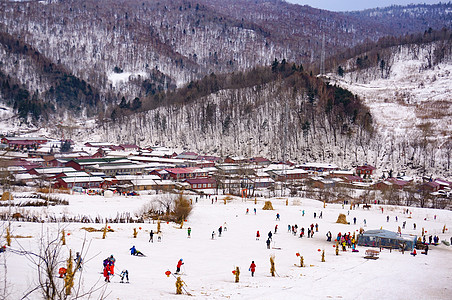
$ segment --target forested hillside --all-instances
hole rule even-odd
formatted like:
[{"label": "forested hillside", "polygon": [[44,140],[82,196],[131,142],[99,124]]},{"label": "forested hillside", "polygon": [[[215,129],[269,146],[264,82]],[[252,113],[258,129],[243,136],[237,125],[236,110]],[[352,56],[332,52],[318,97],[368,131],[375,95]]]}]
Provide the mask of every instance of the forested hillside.
[{"label": "forested hillside", "polygon": [[[258,66],[269,65],[275,58],[301,64],[317,73],[322,46],[322,40],[325,36],[325,54],[329,56],[342,52],[346,49],[368,40],[376,40],[382,36],[419,32],[428,28],[439,29],[448,24],[449,14],[443,13],[451,9],[451,4],[422,7],[423,14],[414,15],[410,26],[395,23],[399,15],[387,15],[384,22],[370,15],[336,13],[287,3],[279,0],[265,1],[230,0],[226,1],[197,1],[175,0],[161,2],[144,0],[115,1],[111,0],[89,1],[74,0],[68,1],[1,1],[0,6],[0,32],[6,33],[34,50],[54,64],[63,67],[67,73],[99,92],[100,107],[94,100],[95,112],[104,115],[106,106],[120,103],[123,97],[129,101],[174,88],[213,73],[217,74],[248,70]],[[5,47],[0,59],[8,67],[0,66],[0,70],[6,75],[14,77],[30,95],[36,94],[37,98],[50,102],[49,106],[59,106],[57,95],[52,98],[47,92],[50,88],[57,89],[51,74],[44,74],[25,61],[31,58],[18,57]],[[29,111],[36,119],[41,113],[31,107]],[[81,115],[87,115],[83,108],[69,111]],[[78,103],[83,106],[84,101]]]}]

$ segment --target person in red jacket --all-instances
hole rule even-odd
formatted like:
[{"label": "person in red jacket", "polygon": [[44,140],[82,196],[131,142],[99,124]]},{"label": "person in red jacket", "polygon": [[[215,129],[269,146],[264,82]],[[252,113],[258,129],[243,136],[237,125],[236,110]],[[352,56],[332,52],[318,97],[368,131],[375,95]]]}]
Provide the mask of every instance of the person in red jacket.
[{"label": "person in red jacket", "polygon": [[183,259],[180,259],[177,264],[177,269],[175,274],[178,274],[180,271],[181,266],[184,264],[183,261]]},{"label": "person in red jacket", "polygon": [[110,274],[110,265],[107,264],[104,268],[103,273],[103,274],[105,278],[105,282],[110,282],[109,278]]},{"label": "person in red jacket", "polygon": [[259,240],[260,236],[259,230],[258,232],[257,230],[256,236],[256,240]]},{"label": "person in red jacket", "polygon": [[254,274],[256,266],[253,260],[252,262],[249,269],[251,272],[252,277],[254,277]]}]

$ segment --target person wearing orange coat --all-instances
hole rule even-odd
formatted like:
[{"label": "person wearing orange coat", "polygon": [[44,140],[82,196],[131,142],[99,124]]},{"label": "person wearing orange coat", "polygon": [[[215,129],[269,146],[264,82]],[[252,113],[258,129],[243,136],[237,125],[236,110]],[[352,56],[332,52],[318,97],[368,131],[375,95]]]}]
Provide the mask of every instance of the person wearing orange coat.
[{"label": "person wearing orange coat", "polygon": [[254,277],[255,270],[256,266],[253,260],[252,262],[249,269],[251,272],[251,276]]}]

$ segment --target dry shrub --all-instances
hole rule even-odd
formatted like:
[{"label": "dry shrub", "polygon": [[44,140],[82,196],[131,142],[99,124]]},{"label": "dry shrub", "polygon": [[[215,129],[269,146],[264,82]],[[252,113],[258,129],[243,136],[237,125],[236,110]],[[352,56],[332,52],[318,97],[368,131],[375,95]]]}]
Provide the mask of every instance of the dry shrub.
[{"label": "dry shrub", "polygon": [[336,223],[347,224],[348,224],[347,220],[346,219],[346,215],[344,214],[339,214],[338,218],[336,222]]},{"label": "dry shrub", "polygon": [[172,213],[173,216],[177,222],[182,222],[190,213],[192,209],[192,206],[189,200],[181,193],[177,199],[175,201],[174,205],[174,209]]},{"label": "dry shrub", "polygon": [[[85,230],[89,232],[103,232],[104,230],[104,228],[100,229],[96,229],[92,227],[82,227],[81,229]],[[107,228],[107,231],[110,232],[114,232],[114,230],[110,228]]]},{"label": "dry shrub", "polygon": [[13,197],[11,193],[7,191],[6,191],[2,194],[1,201],[10,200],[10,196],[12,201],[13,199]]},{"label": "dry shrub", "polygon": [[232,199],[234,198],[229,195],[227,195],[227,196],[223,198],[223,200],[228,201],[234,200]]},{"label": "dry shrub", "polygon": [[273,210],[272,202],[270,201],[266,201],[263,208],[261,209],[266,210]]}]

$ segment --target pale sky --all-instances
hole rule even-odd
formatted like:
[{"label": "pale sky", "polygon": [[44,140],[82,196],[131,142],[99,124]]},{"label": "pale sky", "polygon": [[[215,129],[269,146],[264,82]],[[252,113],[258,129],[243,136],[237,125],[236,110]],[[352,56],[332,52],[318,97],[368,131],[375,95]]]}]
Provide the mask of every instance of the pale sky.
[{"label": "pale sky", "polygon": [[431,4],[435,4],[441,2],[446,3],[449,1],[447,0],[388,0],[286,0],[287,2],[302,5],[308,5],[312,7],[334,11],[347,11],[369,9],[367,8],[384,7],[394,5],[421,4],[419,3]]}]

